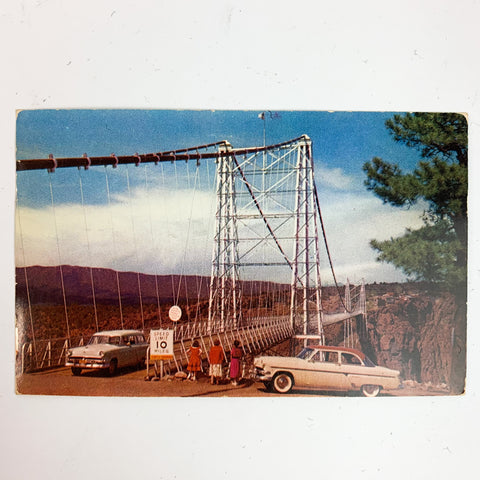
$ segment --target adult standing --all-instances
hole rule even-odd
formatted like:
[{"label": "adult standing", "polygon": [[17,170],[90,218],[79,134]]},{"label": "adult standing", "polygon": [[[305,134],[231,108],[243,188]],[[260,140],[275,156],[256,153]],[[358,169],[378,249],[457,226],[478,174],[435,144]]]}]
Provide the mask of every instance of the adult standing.
[{"label": "adult standing", "polygon": [[233,385],[238,385],[239,380],[240,376],[240,361],[242,357],[243,352],[240,346],[240,342],[236,339],[230,353],[231,357],[230,368],[230,377]]},{"label": "adult standing", "polygon": [[223,348],[221,347],[219,339],[215,339],[214,344],[211,348],[209,354],[210,369],[209,372],[211,379],[211,384],[219,384],[223,374],[222,370],[224,358]]}]

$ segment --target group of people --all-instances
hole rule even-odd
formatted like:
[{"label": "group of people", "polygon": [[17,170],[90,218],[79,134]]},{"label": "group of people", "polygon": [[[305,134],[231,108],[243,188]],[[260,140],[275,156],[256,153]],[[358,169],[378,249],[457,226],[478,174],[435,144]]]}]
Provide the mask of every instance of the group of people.
[{"label": "group of people", "polygon": [[[220,343],[219,339],[215,339],[213,344],[210,349],[208,357],[210,366],[209,371],[210,380],[211,384],[220,384],[223,377],[223,366],[225,359],[224,351]],[[230,352],[230,368],[229,373],[230,379],[233,385],[238,385],[241,374],[241,360],[243,353],[238,340],[235,340]],[[189,355],[189,360],[187,368],[189,373],[187,378],[196,381],[198,372],[202,371],[202,362],[201,357],[202,351],[200,347],[199,342],[195,340],[188,351]]]}]

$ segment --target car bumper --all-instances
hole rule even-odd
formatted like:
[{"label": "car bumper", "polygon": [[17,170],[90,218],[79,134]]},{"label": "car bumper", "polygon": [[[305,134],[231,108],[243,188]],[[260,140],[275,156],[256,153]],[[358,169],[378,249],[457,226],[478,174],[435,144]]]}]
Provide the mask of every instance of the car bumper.
[{"label": "car bumper", "polygon": [[266,372],[263,370],[256,369],[258,370],[254,373],[253,378],[255,381],[262,382],[269,382],[273,379],[273,374],[270,372]]},{"label": "car bumper", "polygon": [[84,369],[105,369],[109,367],[109,362],[101,360],[95,359],[72,359],[67,361],[64,366]]}]

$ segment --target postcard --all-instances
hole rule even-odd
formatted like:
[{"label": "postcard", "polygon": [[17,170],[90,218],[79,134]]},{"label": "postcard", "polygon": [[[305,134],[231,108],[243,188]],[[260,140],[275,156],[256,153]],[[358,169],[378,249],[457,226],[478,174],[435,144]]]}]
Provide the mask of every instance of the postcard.
[{"label": "postcard", "polygon": [[458,113],[188,110],[60,110],[21,110],[17,116],[17,186],[15,244],[16,284],[16,386],[18,394],[163,397],[409,396],[459,395],[465,391],[466,347],[466,294],[468,150],[467,117]]}]

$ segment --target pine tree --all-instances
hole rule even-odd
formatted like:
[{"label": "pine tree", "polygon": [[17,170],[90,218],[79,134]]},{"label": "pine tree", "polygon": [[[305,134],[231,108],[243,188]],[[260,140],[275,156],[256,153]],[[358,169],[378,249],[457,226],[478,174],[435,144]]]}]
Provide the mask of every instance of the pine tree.
[{"label": "pine tree", "polygon": [[371,246],[379,252],[378,260],[391,263],[402,270],[411,279],[428,281],[446,285],[447,287],[458,286],[458,282],[466,282],[467,236],[467,191],[468,185],[467,168],[467,121],[463,115],[446,113],[411,113],[403,115],[396,115],[385,123],[387,128],[392,134],[395,140],[420,151],[421,159],[413,172],[404,173],[397,164],[389,163],[375,156],[371,162],[365,163],[363,168],[367,176],[365,185],[385,202],[395,206],[410,206],[422,199],[427,202],[428,208],[423,215],[424,226],[417,231],[407,230],[405,236],[381,242],[372,239]]},{"label": "pine tree", "polygon": [[410,279],[431,281],[451,291],[455,295],[457,307],[453,332],[450,384],[451,393],[463,393],[465,384],[466,361],[467,229],[468,153],[468,129],[465,115],[451,113],[410,113],[402,115],[398,114],[386,121],[386,126],[397,142],[419,150],[421,159],[413,172],[403,173],[397,164],[387,162],[377,157],[363,165],[367,177],[365,185],[385,202],[397,207],[410,206],[423,199],[429,205],[423,216],[424,225],[416,230],[408,229],[403,236],[385,241],[371,240],[371,246],[379,252],[378,260],[391,263],[402,270]]}]

